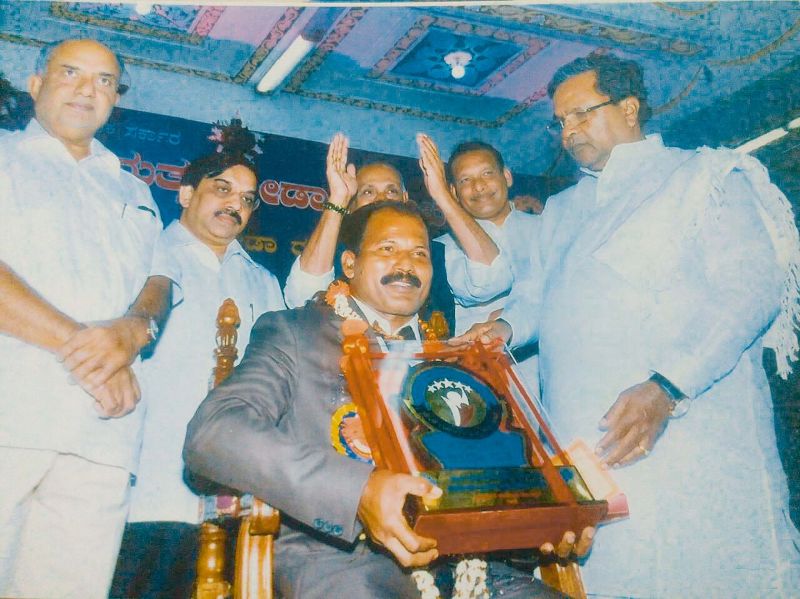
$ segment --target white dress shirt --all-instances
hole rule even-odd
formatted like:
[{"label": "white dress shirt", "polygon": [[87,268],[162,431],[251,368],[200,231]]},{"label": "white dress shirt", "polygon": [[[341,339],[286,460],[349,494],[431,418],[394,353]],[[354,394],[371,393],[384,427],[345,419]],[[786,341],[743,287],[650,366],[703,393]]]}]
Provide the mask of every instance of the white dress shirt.
[{"label": "white dress shirt", "polygon": [[226,298],[232,298],[236,303],[241,321],[237,338],[238,359],[242,357],[255,321],[264,312],[284,309],[284,303],[277,279],[248,255],[237,240],[231,243],[221,261],[213,251],[194,236],[177,220],[164,230],[157,247],[152,274],[167,276],[180,286],[172,311],[152,356],[142,363],[142,393],[147,405],[140,465],[132,495],[129,521],[179,521],[193,523],[199,522],[199,499],[183,482],[183,461],[181,456],[186,426],[209,390],[215,361],[216,317],[220,306]]},{"label": "white dress shirt", "polygon": [[[516,210],[511,211],[500,226],[488,220],[476,219],[476,221],[495,243],[511,269],[512,278],[506,286],[495,290],[493,294],[482,300],[470,291],[470,285],[467,275],[467,264],[471,262],[449,232],[436,239],[445,246],[445,258],[448,280],[456,300],[456,335],[462,334],[474,324],[487,321],[493,312],[504,307],[514,281],[534,276],[533,269],[538,266],[538,257],[532,263],[532,258],[538,250],[538,244],[540,217]],[[500,277],[493,281],[499,288]]]},{"label": "white dress shirt", "polygon": [[[149,273],[154,245],[162,225],[147,185],[121,169],[119,160],[97,140],[92,140],[88,157],[76,162],[62,143],[47,133],[34,118],[25,130],[4,135],[0,141],[0,202],[4,231],[0,238],[0,258],[45,300],[76,321],[87,322],[121,317],[139,293]],[[0,445],[71,453],[95,462],[132,469],[138,449],[142,411],[138,409],[121,418],[102,419],[95,410],[94,398],[68,380],[69,374],[51,353],[12,337],[0,336]]]}]

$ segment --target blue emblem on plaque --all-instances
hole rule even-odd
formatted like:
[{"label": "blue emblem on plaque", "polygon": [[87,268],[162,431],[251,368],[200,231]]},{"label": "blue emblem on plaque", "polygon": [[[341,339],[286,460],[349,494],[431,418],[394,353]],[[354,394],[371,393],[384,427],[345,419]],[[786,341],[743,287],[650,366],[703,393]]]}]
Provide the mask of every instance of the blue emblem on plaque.
[{"label": "blue emblem on plaque", "polygon": [[440,468],[455,469],[493,468],[529,466],[524,436],[520,432],[505,429],[506,410],[503,402],[489,385],[475,374],[457,365],[435,361],[418,364],[409,370],[403,385],[404,406],[412,425],[412,436],[418,456],[424,462],[435,462]]}]

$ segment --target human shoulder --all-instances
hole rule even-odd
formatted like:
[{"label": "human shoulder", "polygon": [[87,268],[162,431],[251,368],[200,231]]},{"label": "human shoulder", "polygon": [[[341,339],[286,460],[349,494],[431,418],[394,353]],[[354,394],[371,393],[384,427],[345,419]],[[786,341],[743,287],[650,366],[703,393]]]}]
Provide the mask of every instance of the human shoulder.
[{"label": "human shoulder", "polygon": [[253,328],[254,332],[269,329],[287,329],[299,331],[317,327],[326,321],[330,320],[330,308],[315,301],[309,301],[303,306],[297,308],[266,312],[258,318]]},{"label": "human shoulder", "polygon": [[138,194],[146,196],[153,205],[156,203],[152,200],[152,195],[148,184],[142,180],[135,176],[120,165],[120,179],[123,183],[125,185],[136,190]]},{"label": "human shoulder", "polygon": [[263,292],[269,299],[268,304],[272,309],[285,307],[285,302],[282,289],[277,278],[269,269],[258,263],[246,254],[247,258],[246,261],[254,276],[259,282],[259,286],[263,288]]},{"label": "human shoulder", "polygon": [[146,206],[152,210],[157,214],[159,214],[157,205],[153,199],[151,194],[150,187],[147,183],[134,175],[123,167],[117,156],[101,144],[102,149],[110,154],[115,158],[118,165],[119,173],[119,180],[121,185],[132,192],[132,196],[136,198],[138,205]]},{"label": "human shoulder", "polygon": [[266,285],[279,287],[278,279],[270,270],[258,262],[250,255],[239,241],[236,240],[231,243],[235,244],[233,251],[240,256],[242,262],[249,271],[258,279],[264,282]]},{"label": "human shoulder", "polygon": [[0,164],[8,164],[15,160],[23,160],[20,150],[20,144],[25,138],[22,130],[14,131],[10,131],[4,130],[4,132],[0,137]]},{"label": "human shoulder", "polygon": [[567,210],[573,206],[581,204],[581,199],[585,199],[587,195],[595,193],[596,181],[596,177],[587,175],[580,178],[577,182],[554,194],[547,199],[545,203],[541,218],[545,219],[549,216]]},{"label": "human shoulder", "polygon": [[253,351],[264,351],[268,352],[279,351],[288,355],[299,356],[311,350],[319,344],[320,334],[331,320],[330,316],[331,312],[326,306],[321,306],[312,301],[301,307],[265,312],[259,316],[251,331],[250,345]]},{"label": "human shoulder", "polygon": [[541,216],[537,214],[533,214],[519,210],[513,210],[510,216],[519,226],[526,227],[537,227],[541,220]]},{"label": "human shoulder", "polygon": [[448,232],[436,237],[433,241],[439,243],[446,248],[452,248],[457,246],[456,242],[453,236]]},{"label": "human shoulder", "polygon": [[[715,197],[718,202],[725,199],[730,191],[737,191],[741,189],[764,188],[771,185],[769,175],[765,166],[755,157],[724,147],[714,148],[703,146],[693,150],[680,150],[685,158],[680,168],[674,172],[684,179],[707,181],[710,188],[710,196]],[[726,193],[717,193],[722,190]]]}]

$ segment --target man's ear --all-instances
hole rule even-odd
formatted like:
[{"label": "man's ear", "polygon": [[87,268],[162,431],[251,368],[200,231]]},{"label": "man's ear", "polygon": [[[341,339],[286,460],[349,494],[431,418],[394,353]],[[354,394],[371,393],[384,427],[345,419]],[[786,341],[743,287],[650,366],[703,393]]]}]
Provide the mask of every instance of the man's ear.
[{"label": "man's ear", "polygon": [[639,125],[639,116],[638,116],[640,105],[638,98],[630,96],[623,100],[623,109],[626,121],[629,126]]},{"label": "man's ear", "polygon": [[35,102],[38,97],[43,81],[41,76],[37,74],[33,74],[28,79],[28,91]]},{"label": "man's ear", "polygon": [[342,270],[344,274],[348,279],[352,279],[355,273],[355,261],[356,257],[355,253],[351,250],[345,250],[341,256],[341,262]]},{"label": "man's ear", "polygon": [[179,203],[183,208],[188,208],[191,202],[191,199],[194,193],[194,187],[190,185],[181,185],[179,189],[179,193],[178,197]]},{"label": "man's ear", "polygon": [[407,190],[403,189],[402,194],[402,201],[404,202],[408,202],[409,200],[409,196]]},{"label": "man's ear", "polygon": [[506,183],[509,188],[513,186],[513,177],[511,171],[506,167],[503,168],[503,173]]}]

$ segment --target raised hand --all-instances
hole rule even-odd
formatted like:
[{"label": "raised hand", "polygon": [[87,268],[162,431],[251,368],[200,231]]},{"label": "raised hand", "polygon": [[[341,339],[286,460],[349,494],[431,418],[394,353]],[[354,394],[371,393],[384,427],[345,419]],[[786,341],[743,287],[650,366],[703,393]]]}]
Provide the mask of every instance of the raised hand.
[{"label": "raised hand", "polygon": [[409,526],[402,511],[407,495],[410,494],[433,500],[441,496],[442,490],[423,478],[376,469],[370,476],[364,488],[358,508],[358,517],[371,539],[391,552],[403,567],[418,567],[425,566],[438,557],[435,540],[417,535]]},{"label": "raised hand", "polygon": [[661,386],[652,381],[646,381],[624,390],[599,423],[599,429],[608,431],[598,443],[596,451],[606,465],[614,467],[621,467],[642,459],[648,455],[666,426],[670,412],[671,403]]},{"label": "raised hand", "polygon": [[337,133],[330,144],[326,160],[326,175],[330,194],[328,201],[345,209],[357,191],[356,170],[354,164],[347,164],[348,150],[348,139],[343,133]]},{"label": "raised hand", "polygon": [[419,132],[416,137],[420,155],[419,164],[420,168],[423,172],[425,184],[429,194],[438,205],[443,200],[454,200],[447,182],[445,171],[445,166],[439,154],[438,147],[428,135]]},{"label": "raised hand", "polygon": [[95,400],[95,409],[103,418],[116,418],[124,416],[133,411],[141,396],[140,388],[135,375],[128,365],[118,370],[102,385],[93,392]]}]

